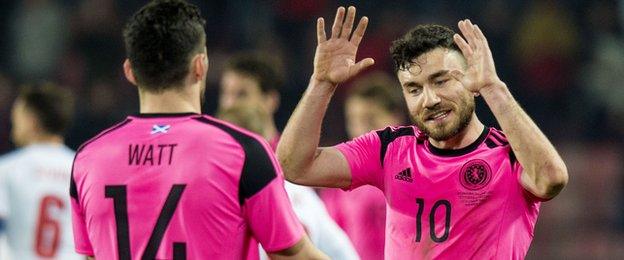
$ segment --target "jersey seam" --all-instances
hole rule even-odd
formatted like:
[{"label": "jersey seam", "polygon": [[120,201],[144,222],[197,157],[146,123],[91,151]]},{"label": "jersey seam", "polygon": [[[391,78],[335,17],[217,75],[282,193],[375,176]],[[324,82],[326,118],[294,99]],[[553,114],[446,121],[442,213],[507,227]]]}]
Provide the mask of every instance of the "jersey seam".
[{"label": "jersey seam", "polygon": [[502,222],[505,218],[505,217],[508,212],[509,205],[510,201],[509,197],[510,197],[511,190],[509,186],[510,186],[509,182],[507,185],[508,187],[506,197],[507,198],[505,204],[504,210],[502,215],[501,216],[500,224],[497,237],[498,237],[496,244],[496,247],[495,256],[498,256],[499,249],[500,245],[502,228],[503,227]]}]

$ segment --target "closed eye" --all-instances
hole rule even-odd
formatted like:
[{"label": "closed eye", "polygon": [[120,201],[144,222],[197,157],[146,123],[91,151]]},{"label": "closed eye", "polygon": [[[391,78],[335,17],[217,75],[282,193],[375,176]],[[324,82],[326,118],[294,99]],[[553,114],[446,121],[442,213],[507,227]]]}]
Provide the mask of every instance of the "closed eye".
[{"label": "closed eye", "polygon": [[422,88],[420,87],[408,87],[407,90],[407,92],[414,95],[418,95],[422,92]]},{"label": "closed eye", "polygon": [[434,83],[436,86],[440,86],[447,82],[448,82],[449,79],[442,79],[434,81]]}]

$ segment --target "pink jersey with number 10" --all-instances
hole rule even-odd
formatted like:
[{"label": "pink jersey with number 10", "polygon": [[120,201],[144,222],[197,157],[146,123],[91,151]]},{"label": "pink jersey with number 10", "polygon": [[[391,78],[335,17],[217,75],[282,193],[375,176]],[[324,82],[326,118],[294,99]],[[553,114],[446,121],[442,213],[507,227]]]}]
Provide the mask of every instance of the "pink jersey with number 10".
[{"label": "pink jersey with number 10", "polygon": [[269,146],[261,137],[224,122],[200,114],[144,114],[129,117],[122,123],[104,132],[82,146],[77,152],[73,167],[70,189],[75,245],[77,252],[103,259],[259,259],[257,240],[270,253],[291,247],[303,237],[303,229],[293,211],[284,188],[282,172]]},{"label": "pink jersey with number 10", "polygon": [[386,195],[387,207],[385,259],[523,259],[529,248],[538,214],[540,201],[521,186],[520,177],[522,170],[502,132],[493,128],[485,128],[477,140],[467,147],[457,150],[438,149],[429,143],[426,136],[415,127],[391,127],[366,134],[353,140],[336,146],[346,158],[351,168],[352,182],[350,189],[369,184],[379,188]]}]

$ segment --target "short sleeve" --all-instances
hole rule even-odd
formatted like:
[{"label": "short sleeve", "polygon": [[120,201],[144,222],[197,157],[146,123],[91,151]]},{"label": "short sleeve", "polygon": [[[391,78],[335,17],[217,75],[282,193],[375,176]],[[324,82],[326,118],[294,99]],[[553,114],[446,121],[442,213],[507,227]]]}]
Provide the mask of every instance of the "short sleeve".
[{"label": "short sleeve", "polygon": [[381,155],[381,150],[382,146],[378,132],[372,131],[349,141],[335,146],[345,157],[349,165],[351,172],[351,185],[344,190],[352,190],[363,185],[369,184],[375,186],[381,190],[383,190],[383,180],[382,167],[383,159]]},{"label": "short sleeve", "polygon": [[80,202],[78,191],[75,180],[75,173],[79,167],[79,162],[74,162],[74,163],[70,180],[70,189],[71,211],[72,225],[75,248],[76,252],[86,255],[92,256],[94,254],[91,242],[88,236],[84,212]]},{"label": "short sleeve", "polygon": [[303,227],[294,212],[284,186],[284,179],[283,174],[272,150],[267,142],[256,136],[239,135],[237,139],[244,149],[245,157],[239,187],[239,197],[245,219],[254,237],[262,246],[266,252],[276,252],[294,246],[302,237],[304,233]]},{"label": "short sleeve", "polygon": [[285,190],[283,177],[279,175],[255,195],[245,201],[244,205],[247,222],[255,238],[267,252],[276,252],[290,247],[294,245],[303,237],[304,231],[300,222],[293,210]]}]

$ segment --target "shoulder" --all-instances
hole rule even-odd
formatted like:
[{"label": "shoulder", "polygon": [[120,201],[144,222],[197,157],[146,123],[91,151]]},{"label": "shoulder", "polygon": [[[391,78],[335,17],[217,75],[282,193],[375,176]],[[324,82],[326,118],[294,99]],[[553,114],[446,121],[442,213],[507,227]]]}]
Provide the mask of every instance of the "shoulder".
[{"label": "shoulder", "polygon": [[[392,145],[400,149],[404,147],[414,147],[414,142],[421,143],[425,140],[424,136],[420,130],[413,126],[400,126],[396,127],[390,126],[383,129],[375,131],[379,139],[380,145],[380,162],[383,164],[385,158],[390,146]],[[400,139],[405,139],[406,142],[396,142]],[[396,144],[400,144],[397,147]]]},{"label": "shoulder", "polygon": [[500,130],[493,127],[489,127],[489,132],[485,140],[486,145],[490,148],[494,148],[498,147],[507,146],[509,145],[507,138],[504,133]]},{"label": "shoulder", "polygon": [[242,205],[245,200],[256,194],[277,177],[279,167],[276,162],[272,151],[269,145],[261,136],[226,122],[207,116],[202,116],[194,119],[200,122],[217,128],[233,138],[241,148],[244,154],[244,160],[239,183],[239,201]]},{"label": "shoulder", "polygon": [[131,122],[133,120],[130,118],[126,118],[126,119],[116,124],[109,128],[104,130],[94,137],[88,140],[81,145],[79,147],[76,151],[76,157],[84,150],[88,147],[109,135],[110,134],[122,128]]},{"label": "shoulder", "polygon": [[412,126],[388,126],[388,127],[374,131],[378,137],[382,145],[387,145],[393,142],[397,139],[405,136],[419,138],[422,134],[416,127]]},{"label": "shoulder", "polygon": [[17,164],[23,156],[24,152],[24,148],[20,148],[16,150],[6,154],[0,156],[0,176],[4,175],[6,171],[7,172]]},{"label": "shoulder", "polygon": [[487,149],[498,149],[502,148],[501,152],[502,154],[498,153],[502,156],[508,156],[512,167],[517,161],[516,157],[508,141],[508,140],[503,131],[498,129],[494,127],[490,127],[489,132],[484,142],[486,145]]},{"label": "shoulder", "polygon": [[237,142],[246,141],[265,142],[262,137],[257,134],[235,125],[225,121],[217,119],[207,115],[202,115],[193,119],[206,126],[218,129],[220,131],[234,138]]}]

